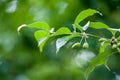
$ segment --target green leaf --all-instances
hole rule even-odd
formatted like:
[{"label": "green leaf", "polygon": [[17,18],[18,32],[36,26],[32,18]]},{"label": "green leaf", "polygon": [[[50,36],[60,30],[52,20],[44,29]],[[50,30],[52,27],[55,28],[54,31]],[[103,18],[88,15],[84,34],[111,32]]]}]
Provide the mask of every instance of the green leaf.
[{"label": "green leaf", "polygon": [[117,31],[120,32],[120,29],[117,29],[111,28],[105,24],[100,22],[91,22],[90,25],[90,27],[97,29],[99,29],[104,28],[108,30],[109,30],[114,36]]},{"label": "green leaf", "polygon": [[102,46],[101,45],[100,52],[96,57],[92,59],[87,69],[86,69],[84,74],[87,80],[89,74],[98,66],[103,65],[107,64],[106,63],[107,58],[112,54],[113,54],[111,50],[112,49],[107,46],[110,44],[107,43],[105,44]]},{"label": "green leaf", "polygon": [[57,39],[56,44],[56,53],[58,53],[58,52],[62,46],[63,46],[71,39],[75,37],[79,37],[80,35],[78,33],[74,33],[71,35],[62,37]]},{"label": "green leaf", "polygon": [[113,53],[109,50],[107,51],[106,51],[100,54],[93,59],[91,61],[88,68],[86,69],[84,74],[87,80],[89,74],[98,66],[105,64],[106,61],[108,56],[109,56]]},{"label": "green leaf", "polygon": [[83,20],[88,17],[94,15],[95,13],[99,13],[100,15],[102,14],[98,11],[91,9],[86,9],[88,10],[83,10],[83,11],[79,13],[75,20],[74,24],[78,24]]},{"label": "green leaf", "polygon": [[43,50],[43,48],[46,42],[49,38],[49,32],[44,30],[39,30],[35,32],[34,35],[37,41],[38,41],[38,45],[40,49],[41,53]]},{"label": "green leaf", "polygon": [[57,30],[54,34],[54,36],[62,35],[67,34],[71,34],[71,32],[68,28],[64,27],[61,27],[61,28]]},{"label": "green leaf", "polygon": [[41,40],[40,39],[49,35],[49,32],[44,30],[39,30],[35,32],[34,35],[37,41]]},{"label": "green leaf", "polygon": [[117,31],[120,32],[120,27],[119,29],[109,28],[108,29],[114,36]]},{"label": "green leaf", "polygon": [[47,23],[43,22],[35,22],[27,25],[32,28],[36,28],[46,30],[50,30],[50,27]]},{"label": "green leaf", "polygon": [[100,22],[91,22],[89,26],[92,28],[99,29],[103,28],[108,29],[110,27],[105,24]]},{"label": "green leaf", "polygon": [[99,49],[99,54],[103,53],[105,50],[105,48],[110,44],[107,42],[101,42],[100,51]]},{"label": "green leaf", "polygon": [[73,27],[76,28],[81,31],[83,30],[81,26],[78,24],[73,24]]},{"label": "green leaf", "polygon": [[58,53],[58,52],[62,46],[63,46],[69,41],[70,37],[71,36],[65,36],[61,38],[59,38],[57,39],[56,44],[56,53]]},{"label": "green leaf", "polygon": [[49,36],[46,37],[42,38],[41,38],[38,43],[38,45],[40,49],[41,53],[42,52],[45,44],[49,38]]}]

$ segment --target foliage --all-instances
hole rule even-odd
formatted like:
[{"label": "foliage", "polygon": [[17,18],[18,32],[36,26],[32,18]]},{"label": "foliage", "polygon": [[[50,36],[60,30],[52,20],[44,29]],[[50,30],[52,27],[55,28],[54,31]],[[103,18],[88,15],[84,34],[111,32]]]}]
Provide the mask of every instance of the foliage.
[{"label": "foliage", "polygon": [[[91,60],[87,68],[85,69],[84,74],[87,80],[89,74],[95,69],[95,67],[102,65],[104,65],[108,68],[107,64],[106,63],[108,57],[113,54],[117,52],[120,52],[120,41],[118,37],[116,39],[116,32],[120,30],[119,29],[115,29],[111,28],[105,24],[101,22],[93,22],[89,20],[89,22],[88,20],[84,26],[82,26],[80,25],[81,21],[82,21],[89,17],[90,16],[92,16],[97,13],[101,15],[102,14],[98,11],[91,9],[86,9],[88,10],[83,10],[83,11],[79,13],[74,22],[73,26],[73,30],[72,32],[69,28],[65,27],[62,27],[56,31],[54,31],[54,28],[50,28],[50,27],[47,23],[43,22],[36,22],[26,25],[27,24],[22,25],[19,27],[18,28],[18,33],[22,27],[36,28],[38,30],[36,31],[35,31],[34,35],[37,41],[38,41],[38,45],[40,49],[41,53],[43,50],[44,46],[49,39],[53,37],[58,37],[59,35],[59,37],[56,41],[56,53],[58,53],[63,46],[67,44],[66,43],[72,39],[77,37],[80,38],[80,42],[75,42],[72,46],[73,50],[74,49],[80,48],[81,50],[81,47],[85,49],[88,49],[90,45],[89,46],[88,40],[90,37],[94,37],[98,39],[98,43],[100,43],[100,48],[98,52],[99,52],[99,54]],[[109,39],[105,37],[99,37],[99,35],[96,35],[87,33],[88,28],[99,29],[105,29],[111,32],[112,36],[111,34],[112,37]]]},{"label": "foliage", "polygon": [[[87,38],[87,43],[89,43],[89,48],[87,49],[82,48],[84,42],[84,38],[81,43],[80,47],[72,49],[72,45],[79,42],[81,38],[77,37],[73,38],[67,42],[64,46],[61,47],[59,51],[56,56],[56,40],[64,35],[52,37],[48,39],[49,40],[45,43],[44,48],[42,52],[39,51],[39,48],[36,40],[35,39],[33,34],[35,30],[39,29],[37,27],[36,29],[30,28],[24,28],[20,31],[20,35],[18,35],[16,30],[19,25],[26,23],[24,24],[29,24],[35,22],[46,22],[52,29],[53,27],[55,32],[56,31],[61,27],[66,27],[70,29],[70,31],[73,31],[72,25],[70,25],[74,23],[74,20],[77,15],[81,11],[90,8],[97,10],[104,14],[105,15],[101,16],[98,14],[93,15],[95,16],[90,16],[79,23],[82,27],[86,23],[90,21],[93,22],[102,22],[108,25],[112,28],[119,28],[120,26],[120,0],[0,0],[0,80],[85,80],[83,76],[84,71],[88,66],[92,58],[99,53],[98,51],[100,43],[98,42],[98,38],[92,37]],[[96,67],[89,76],[88,80],[118,80],[120,72],[120,66],[119,62],[120,60],[120,56],[117,52],[117,54],[111,55],[108,59],[106,63],[110,70],[109,72],[106,67],[102,66]],[[102,29],[87,28],[86,33],[97,35],[98,35],[104,38],[111,38],[111,34],[108,30]],[[119,32],[117,32],[116,36],[117,38],[120,34]],[[115,32],[114,29],[113,32]]]}]

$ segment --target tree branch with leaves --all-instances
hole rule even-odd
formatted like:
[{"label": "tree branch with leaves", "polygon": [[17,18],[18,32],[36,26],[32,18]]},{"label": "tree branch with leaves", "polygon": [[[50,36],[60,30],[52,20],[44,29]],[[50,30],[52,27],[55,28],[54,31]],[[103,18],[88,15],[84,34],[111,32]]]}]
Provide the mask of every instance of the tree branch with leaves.
[{"label": "tree branch with leaves", "polygon": [[[87,17],[92,16],[97,13],[98,14],[102,16],[102,12],[101,14],[99,11],[91,9],[86,9],[88,10],[83,10],[83,11],[79,13],[74,22],[74,24],[72,24],[73,28],[73,30],[72,32],[69,28],[65,27],[62,27],[56,31],[54,31],[54,28],[50,28],[50,27],[47,23],[43,22],[36,22],[29,24],[24,24],[19,27],[18,28],[18,32],[20,32],[21,28],[26,27],[32,28],[36,28],[39,30],[35,31],[34,36],[36,39],[38,43],[38,48],[39,46],[41,53],[43,50],[44,46],[48,40],[49,39],[52,37],[54,37],[58,36],[63,35],[63,36],[57,39],[56,42],[56,53],[58,53],[61,48],[62,47],[70,40],[76,37],[79,37],[80,39],[80,41],[79,42],[75,42],[71,47],[74,49],[76,49],[80,47],[81,46],[86,49],[89,48],[89,43],[87,41],[88,38],[93,37],[97,38],[101,45],[100,46],[99,53],[96,57],[91,60],[88,67],[84,72],[84,74],[87,80],[89,74],[93,71],[95,67],[102,65],[105,65],[109,70],[109,68],[106,63],[108,56],[110,56],[110,55],[115,53],[118,52],[120,53],[120,37],[115,38],[116,32],[120,32],[120,29],[117,29],[111,28],[107,25],[101,22],[91,22],[90,20],[86,22],[87,23],[83,26],[80,25],[80,22],[87,18]],[[86,31],[89,27],[92,28],[97,29],[101,29],[103,28],[109,31],[112,35],[111,39],[110,39],[103,37],[98,36],[100,35],[95,35],[87,33]],[[83,45],[82,43],[83,41]]]}]

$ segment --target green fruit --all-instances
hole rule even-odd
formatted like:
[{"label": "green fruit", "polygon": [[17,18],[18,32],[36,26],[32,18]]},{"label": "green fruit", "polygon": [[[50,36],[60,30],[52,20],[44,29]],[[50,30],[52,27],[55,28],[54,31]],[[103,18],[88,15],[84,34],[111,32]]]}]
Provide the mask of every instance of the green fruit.
[{"label": "green fruit", "polygon": [[80,47],[80,43],[78,41],[76,44],[75,42],[72,46],[73,49],[76,49]]},{"label": "green fruit", "polygon": [[105,38],[101,38],[100,37],[99,42],[104,42],[108,40]]},{"label": "green fruit", "polygon": [[112,45],[112,49],[114,49],[118,47],[116,46],[118,45],[114,44]]},{"label": "green fruit", "polygon": [[83,45],[83,48],[87,49],[89,46],[89,45],[86,41]]}]

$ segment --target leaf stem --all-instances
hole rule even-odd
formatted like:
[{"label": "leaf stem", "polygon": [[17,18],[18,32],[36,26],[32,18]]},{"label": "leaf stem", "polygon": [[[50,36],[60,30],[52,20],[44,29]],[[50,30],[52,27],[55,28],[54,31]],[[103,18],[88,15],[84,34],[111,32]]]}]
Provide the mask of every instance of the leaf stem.
[{"label": "leaf stem", "polygon": [[89,36],[96,37],[96,38],[100,38],[102,37],[90,34],[86,34]]}]

